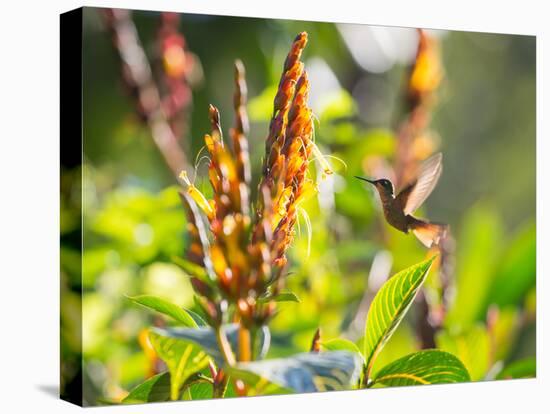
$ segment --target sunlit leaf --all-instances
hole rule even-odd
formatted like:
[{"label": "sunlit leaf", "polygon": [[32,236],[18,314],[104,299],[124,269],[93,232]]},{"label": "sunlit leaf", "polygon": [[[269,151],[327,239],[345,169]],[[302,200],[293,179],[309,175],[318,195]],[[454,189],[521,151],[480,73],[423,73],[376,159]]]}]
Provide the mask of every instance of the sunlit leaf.
[{"label": "sunlit leaf", "polygon": [[536,377],[536,360],[534,357],[531,357],[516,361],[511,363],[507,366],[497,375],[496,379],[509,379],[528,378],[532,378]]},{"label": "sunlit leaf", "polygon": [[431,384],[439,384],[465,382],[470,381],[470,377],[463,363],[457,357],[447,352],[433,349],[418,352],[408,355],[393,362],[381,369],[373,380],[372,384],[382,384],[386,386],[401,386]]},{"label": "sunlit leaf", "polygon": [[208,325],[207,323],[202,316],[195,312],[189,309],[185,309],[186,312],[192,317],[195,322],[197,326],[199,326],[203,327]]},{"label": "sunlit leaf", "polygon": [[500,306],[513,305],[517,305],[526,295],[530,288],[535,287],[536,277],[536,231],[535,224],[530,222],[523,228],[505,250],[502,255],[502,259],[497,268],[487,300],[487,304],[496,304]]},{"label": "sunlit leaf", "polygon": [[209,399],[213,398],[213,389],[212,384],[203,382],[197,383],[192,385],[183,392],[182,397],[183,400],[200,400]]},{"label": "sunlit leaf", "polygon": [[258,299],[260,303],[264,303],[269,301],[282,302],[294,302],[299,303],[300,299],[297,297],[295,293],[291,292],[282,292],[274,296],[269,296],[262,298]]},{"label": "sunlit leaf", "polygon": [[148,379],[144,382],[136,387],[123,399],[122,403],[132,404],[167,401],[170,399],[170,391],[171,387],[170,382],[170,372],[163,372],[165,373],[158,374]]},{"label": "sunlit leaf", "polygon": [[212,281],[209,277],[205,268],[194,263],[184,259],[180,257],[174,256],[171,260],[182,269],[190,276],[195,277],[208,284],[212,284]]},{"label": "sunlit leaf", "polygon": [[402,271],[398,273],[387,281],[378,292],[371,305],[368,313],[365,331],[365,338],[364,355],[367,362],[367,373],[370,373],[374,362],[378,354],[394,332],[403,318],[409,308],[419,289],[426,278],[429,269],[435,257],[435,256],[427,260]]},{"label": "sunlit leaf", "polygon": [[499,309],[491,330],[491,335],[493,343],[494,361],[505,360],[514,346],[518,335],[521,321],[521,316],[517,308],[513,307],[508,307],[503,309]]},{"label": "sunlit leaf", "polygon": [[455,355],[464,363],[473,381],[483,379],[489,367],[489,356],[490,348],[489,337],[486,329],[482,324],[478,324],[464,332],[456,334],[451,334],[444,331],[440,332],[436,337],[436,341],[437,347]]},{"label": "sunlit leaf", "polygon": [[[287,388],[269,380],[254,372],[248,370],[247,367],[241,367],[240,365],[227,367],[224,369],[234,378],[242,380],[248,387],[248,396],[267,395],[275,395],[290,394],[294,392],[292,388]],[[260,361],[264,363],[269,361]]]},{"label": "sunlit leaf", "polygon": [[187,327],[197,327],[198,325],[193,317],[184,309],[161,298],[150,295],[140,295],[142,296],[127,297],[134,302],[154,310],[163,314],[169,316],[177,321],[181,324]]},{"label": "sunlit leaf", "polygon": [[361,354],[359,347],[354,343],[346,339],[340,338],[330,340],[326,341],[321,341],[321,346],[325,349],[329,351],[333,351],[344,350]]},{"label": "sunlit leaf", "polygon": [[497,211],[482,204],[473,206],[465,217],[459,237],[459,242],[457,246],[457,270],[456,297],[446,316],[445,325],[455,329],[466,329],[483,316],[486,309],[486,298],[491,286],[494,268],[501,246],[503,229]]},{"label": "sunlit leaf", "polygon": [[[168,337],[192,342],[198,345],[211,357],[212,357],[219,366],[223,365],[225,361],[219,347],[217,337],[214,329],[208,326],[203,326],[196,328],[181,328],[177,327],[171,328],[154,328],[154,331],[160,335]],[[264,326],[258,333],[255,348],[257,358],[263,358],[267,352],[270,342],[270,335],[268,326]],[[223,325],[224,332],[234,353],[238,348],[238,324]]]},{"label": "sunlit leaf", "polygon": [[357,385],[362,365],[362,360],[358,354],[346,351],[331,351],[329,352],[296,354],[292,357],[245,363],[239,363],[229,369],[231,374],[258,389],[264,386],[270,386],[273,391],[273,384],[282,388],[274,390],[284,392],[290,390],[298,393],[349,389]]},{"label": "sunlit leaf", "polygon": [[154,332],[150,332],[149,338],[154,349],[158,355],[166,364],[170,373],[170,397],[173,401],[179,399],[180,390],[185,381],[193,374],[199,371],[207,366],[209,360],[208,356],[201,348],[191,341],[186,341],[162,336]]},{"label": "sunlit leaf", "polygon": [[378,354],[371,370],[371,377],[376,376],[378,371],[392,362],[405,356],[418,351],[418,341],[412,326],[405,321],[400,324],[393,334],[391,340],[387,342],[382,351]]}]

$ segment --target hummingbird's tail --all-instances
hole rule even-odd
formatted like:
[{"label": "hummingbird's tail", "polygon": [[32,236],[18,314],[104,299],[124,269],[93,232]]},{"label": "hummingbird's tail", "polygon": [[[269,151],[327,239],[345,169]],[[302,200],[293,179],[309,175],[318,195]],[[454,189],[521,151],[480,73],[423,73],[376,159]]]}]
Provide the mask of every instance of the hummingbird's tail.
[{"label": "hummingbird's tail", "polygon": [[446,235],[450,227],[446,224],[438,223],[431,223],[426,221],[420,220],[409,215],[407,216],[409,223],[409,228],[414,234],[422,244],[429,248],[440,243]]}]

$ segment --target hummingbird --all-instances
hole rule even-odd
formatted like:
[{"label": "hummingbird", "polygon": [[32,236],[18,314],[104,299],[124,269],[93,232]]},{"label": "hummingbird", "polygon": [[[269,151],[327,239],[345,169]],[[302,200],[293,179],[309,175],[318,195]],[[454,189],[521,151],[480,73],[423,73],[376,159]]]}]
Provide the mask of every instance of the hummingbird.
[{"label": "hummingbird", "polygon": [[385,219],[393,227],[406,234],[412,231],[419,241],[428,248],[439,244],[448,231],[448,224],[431,222],[417,218],[412,215],[424,202],[434,189],[440,177],[442,170],[442,153],[436,153],[421,164],[417,177],[410,182],[396,195],[393,184],[390,180],[385,178],[373,180],[357,176],[354,177],[374,185],[379,194],[382,204]]}]

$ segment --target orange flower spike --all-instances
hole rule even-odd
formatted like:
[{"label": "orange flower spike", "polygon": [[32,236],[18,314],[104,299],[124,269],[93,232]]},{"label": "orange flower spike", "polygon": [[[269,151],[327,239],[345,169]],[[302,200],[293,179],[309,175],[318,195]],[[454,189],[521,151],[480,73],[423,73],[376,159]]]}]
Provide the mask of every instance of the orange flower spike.
[{"label": "orange flower spike", "polygon": [[216,146],[217,142],[211,135],[207,134],[205,134],[204,139],[206,147],[208,151],[211,155],[216,152]]},{"label": "orange flower spike", "polygon": [[309,82],[306,70],[302,72],[297,82],[295,94],[293,99],[292,106],[289,113],[289,121],[294,119],[301,111],[308,110],[307,105],[307,100],[309,92]]},{"label": "orange flower spike", "polygon": [[218,159],[220,155],[225,149],[222,142],[220,133],[218,131],[214,130],[211,135],[205,134],[204,140],[206,145],[206,147],[211,156],[210,165],[218,169],[218,164],[219,160]]},{"label": "orange flower spike", "polygon": [[[240,212],[242,199],[240,183],[237,172],[235,161],[229,152],[225,148],[219,153],[217,166],[220,176],[221,187],[218,192],[219,197],[223,195],[229,198],[229,204],[225,204],[230,211],[235,212]],[[247,194],[245,194],[243,199],[247,200]],[[220,211],[220,218],[222,214]]]},{"label": "orange flower spike", "polygon": [[218,245],[213,245],[211,248],[210,253],[214,270],[217,275],[226,288],[230,285],[232,278],[232,273],[229,267],[224,254],[220,246]]},{"label": "orange flower spike", "polygon": [[260,186],[258,196],[260,203],[264,208],[258,214],[257,220],[258,220],[257,224],[253,231],[252,240],[252,246],[254,246],[258,243],[263,242],[270,243],[272,239],[272,229],[271,225],[273,213],[273,210],[271,194],[268,185],[265,184]]},{"label": "orange flower spike", "polygon": [[239,204],[239,197],[238,190],[235,194],[235,188],[239,189],[237,175],[233,158],[226,148],[221,145],[221,141],[218,134],[215,130],[212,135],[205,135],[205,141],[211,156],[211,160],[209,166],[209,177],[214,193],[214,198],[216,202],[216,210],[219,217],[223,217],[225,210],[220,210],[223,206],[230,207],[226,202],[220,203],[221,196],[230,197],[233,203]]},{"label": "orange flower spike", "polygon": [[235,63],[235,88],[234,97],[235,123],[230,135],[232,139],[234,152],[236,157],[237,167],[240,180],[248,184],[251,178],[248,144],[246,137],[248,133],[249,127],[248,118],[246,110],[247,92],[247,87],[245,79],[245,68],[241,61],[237,60]]},{"label": "orange flower spike", "polygon": [[300,140],[296,140],[290,147],[290,151],[294,155],[289,158],[286,175],[285,186],[290,186],[296,183],[301,181],[301,176],[297,175],[302,169],[302,167],[306,161],[300,154],[301,149],[303,145]]},{"label": "orange flower spike", "polygon": [[209,117],[211,122],[212,132],[212,136],[216,136],[219,137],[219,142],[223,147],[223,136],[220,124],[220,117],[219,110],[214,106],[210,104],[209,107]]},{"label": "orange flower spike", "polygon": [[275,228],[283,216],[284,217],[287,213],[288,206],[293,196],[291,187],[287,187],[283,189],[282,194],[278,198],[275,203],[274,207],[273,228]]},{"label": "orange flower spike", "polygon": [[246,254],[246,250],[243,250],[243,246],[244,242],[243,238],[244,234],[245,219],[240,213],[231,215],[227,215],[223,220],[221,229],[223,233],[220,237],[226,250],[225,254],[232,268],[235,268],[242,272],[248,267]]},{"label": "orange flower spike", "polygon": [[307,43],[308,37],[307,32],[302,32],[297,35],[292,44],[290,52],[289,52],[285,61],[284,66],[285,71],[289,69],[293,66],[295,62],[299,60],[304,49]]},{"label": "orange flower spike", "polygon": [[249,225],[251,221],[250,215],[249,192],[249,186],[244,182],[239,182],[240,205],[240,211],[244,216],[246,225]]},{"label": "orange flower spike", "polygon": [[280,147],[284,144],[284,132],[286,128],[286,119],[291,102],[295,92],[295,87],[303,71],[303,63],[299,61],[303,50],[307,42],[307,33],[301,32],[295,39],[285,61],[283,71],[276,96],[274,100],[273,117],[270,124],[269,134],[266,140],[266,156],[264,159],[264,174],[272,169],[273,165],[269,162],[274,160],[270,155],[274,142],[278,139],[283,138]]},{"label": "orange flower spike", "polygon": [[289,105],[292,98],[295,90],[296,78],[301,74],[301,70],[303,70],[303,64],[299,64],[285,75],[288,77],[283,78],[280,84],[276,95],[274,99],[274,110],[277,116],[282,116],[285,114],[286,110]]},{"label": "orange flower spike", "polygon": [[[307,105],[307,100],[309,89],[309,83],[306,71],[304,71],[300,77],[296,86],[296,89],[288,115],[288,124],[286,133],[287,139],[284,150],[285,154],[288,154],[288,147],[293,139],[301,138],[305,145],[307,145],[311,139],[312,112]],[[307,135],[303,132],[308,131]]]},{"label": "orange flower spike", "polygon": [[[218,155],[218,168],[221,173],[221,177],[222,181],[226,181],[228,183],[224,183],[224,186],[229,185],[229,183],[233,183],[238,182],[238,178],[236,169],[233,157],[225,150],[220,151]],[[224,187],[224,192],[229,192],[229,190]]]},{"label": "orange flower spike", "polygon": [[421,100],[430,96],[437,88],[443,78],[443,70],[437,40],[428,36],[423,30],[419,30],[419,44],[416,58],[409,81],[409,91],[411,95],[416,97]]},{"label": "orange flower spike", "polygon": [[162,58],[163,63],[163,67],[168,76],[178,79],[185,75],[189,66],[187,61],[188,57],[183,46],[184,46],[184,42],[178,42],[176,36],[169,39],[172,42],[165,42],[164,46],[165,48]]},{"label": "orange flower spike", "polygon": [[[216,169],[213,165],[209,165],[208,172],[209,180],[213,189],[214,193],[214,194],[218,194],[221,191],[220,186],[221,186],[220,182],[220,178]],[[210,200],[211,204],[213,203],[215,206],[214,200]]]},{"label": "orange flower spike", "polygon": [[[266,140],[266,146],[265,144],[266,152],[266,156],[269,157],[269,155],[278,138],[280,138],[286,121],[285,122],[284,116],[285,112],[279,110],[272,119],[270,123],[269,130],[269,134]],[[270,165],[264,159],[264,169]]]},{"label": "orange flower spike", "polygon": [[[246,136],[249,128],[246,107],[247,92],[244,67],[240,61],[235,62],[235,70],[233,103],[235,114],[234,123],[229,135],[231,142],[230,148],[224,146],[219,111],[213,106],[208,107],[212,132],[204,138],[210,156],[209,177],[214,193],[213,200],[207,200],[189,181],[185,173],[181,177],[187,186],[186,198],[198,213],[201,209],[209,216],[212,245],[197,242],[188,246],[188,251],[199,260],[202,252],[205,262],[209,262],[213,281],[218,283],[218,291],[237,311],[236,317],[246,326],[263,323],[275,314],[275,303],[257,304],[256,299],[265,294],[268,286],[272,286],[276,293],[283,285],[287,260],[285,254],[294,237],[297,218],[298,204],[311,189],[311,180],[307,176],[309,159],[315,150],[313,142],[313,119],[311,110],[307,104],[309,82],[300,58],[307,41],[307,33],[301,33],[295,39],[285,61],[284,68],[274,100],[273,113],[266,142],[266,149],[253,228],[249,213],[250,179],[250,163]],[[212,309],[205,307],[213,320],[220,320],[217,301],[207,303]],[[200,233],[190,228],[193,239]],[[206,296],[196,287],[201,300]]]},{"label": "orange flower spike", "polygon": [[233,98],[233,102],[235,111],[235,123],[234,130],[239,133],[244,135],[248,134],[249,130],[248,116],[246,112],[247,92],[247,86],[245,76],[245,68],[241,60],[235,60],[235,70],[234,74],[235,90]]},{"label": "orange flower spike", "polygon": [[208,200],[190,181],[187,175],[186,171],[182,171],[178,177],[187,185],[187,193],[196,203],[206,215],[210,221],[214,216],[214,210],[212,206]]}]

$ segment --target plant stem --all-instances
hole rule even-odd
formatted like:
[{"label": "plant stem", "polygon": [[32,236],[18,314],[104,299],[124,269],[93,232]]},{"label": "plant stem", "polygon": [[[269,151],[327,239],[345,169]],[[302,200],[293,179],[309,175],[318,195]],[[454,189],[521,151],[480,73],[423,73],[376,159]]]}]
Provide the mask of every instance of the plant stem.
[{"label": "plant stem", "polygon": [[251,334],[250,330],[241,323],[239,325],[238,341],[239,345],[239,361],[245,361],[243,362],[251,361],[252,358],[251,353]]},{"label": "plant stem", "polygon": [[368,381],[370,373],[370,369],[369,369],[367,364],[365,363],[363,366],[363,370],[361,379],[359,384],[359,388],[361,389],[368,388]]},{"label": "plant stem", "polygon": [[[222,326],[218,324],[215,328],[217,340],[221,351],[225,361],[230,365],[235,365],[236,360],[230,345],[224,331]],[[213,386],[213,398],[223,398],[227,389],[228,381],[228,377],[224,370],[220,368],[214,381]]]},{"label": "plant stem", "polygon": [[191,173],[192,168],[189,164],[183,151],[179,145],[177,139],[163,110],[160,92],[152,74],[152,70],[129,11],[116,9],[106,9],[103,13],[105,22],[112,35],[112,43],[120,58],[124,81],[132,91],[138,111],[144,118],[151,131],[153,140],[165,162],[176,178],[183,169]]},{"label": "plant stem", "polygon": [[221,351],[225,361],[230,365],[234,365],[236,361],[235,357],[229,343],[222,326],[215,327],[217,340]]},{"label": "plant stem", "polygon": [[217,377],[213,383],[213,398],[223,398],[227,389],[228,381],[228,377],[223,370],[220,369],[220,370]]},{"label": "plant stem", "polygon": [[436,347],[435,338],[437,327],[434,326],[430,320],[430,308],[425,295],[425,293],[422,289],[418,294],[418,305],[419,313],[417,321],[417,331],[421,344],[421,349],[431,349]]}]

